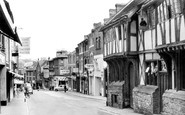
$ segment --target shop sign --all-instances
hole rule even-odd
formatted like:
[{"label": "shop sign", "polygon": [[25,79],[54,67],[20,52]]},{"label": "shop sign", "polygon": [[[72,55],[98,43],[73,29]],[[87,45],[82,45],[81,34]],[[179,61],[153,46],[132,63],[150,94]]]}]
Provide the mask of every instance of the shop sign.
[{"label": "shop sign", "polygon": [[70,73],[70,71],[68,70],[60,70],[60,75],[65,75]]},{"label": "shop sign", "polygon": [[93,69],[94,68],[94,64],[85,64],[85,66],[84,64],[85,68],[89,69]]},{"label": "shop sign", "polygon": [[58,80],[61,81],[67,81],[69,79],[66,77],[58,77]]},{"label": "shop sign", "polygon": [[22,37],[21,40],[22,46],[19,47],[19,53],[22,54],[30,54],[30,37]]},{"label": "shop sign", "polygon": [[1,51],[0,53],[0,63],[1,65],[5,65],[5,56]]},{"label": "shop sign", "polygon": [[73,72],[77,73],[78,72],[78,68],[73,68]]}]

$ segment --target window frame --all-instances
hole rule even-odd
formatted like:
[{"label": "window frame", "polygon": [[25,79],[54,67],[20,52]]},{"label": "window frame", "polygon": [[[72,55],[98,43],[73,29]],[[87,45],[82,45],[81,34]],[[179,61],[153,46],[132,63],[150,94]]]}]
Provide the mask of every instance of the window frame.
[{"label": "window frame", "polygon": [[97,37],[96,40],[96,48],[97,50],[101,49],[101,37]]}]

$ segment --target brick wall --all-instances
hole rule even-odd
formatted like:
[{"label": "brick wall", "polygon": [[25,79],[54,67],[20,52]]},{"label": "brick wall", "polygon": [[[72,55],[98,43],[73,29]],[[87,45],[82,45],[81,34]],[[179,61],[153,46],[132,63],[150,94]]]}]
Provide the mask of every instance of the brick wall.
[{"label": "brick wall", "polygon": [[140,113],[150,115],[154,114],[158,114],[160,111],[160,99],[159,90],[157,86],[148,85],[146,86],[142,85],[142,86],[135,87],[133,90],[133,105],[134,111]]},{"label": "brick wall", "polygon": [[[124,103],[123,95],[123,91],[124,81],[121,82],[117,81],[118,82],[113,82],[109,84],[108,88],[108,92],[107,101],[108,106],[110,106],[118,108],[123,108],[124,106],[123,101]],[[118,103],[113,102],[116,100],[112,98],[115,98],[116,96],[117,100],[116,98],[117,102]]]},{"label": "brick wall", "polygon": [[164,94],[163,95],[163,110],[162,115],[185,115],[185,91],[180,91],[170,90],[166,90]]}]

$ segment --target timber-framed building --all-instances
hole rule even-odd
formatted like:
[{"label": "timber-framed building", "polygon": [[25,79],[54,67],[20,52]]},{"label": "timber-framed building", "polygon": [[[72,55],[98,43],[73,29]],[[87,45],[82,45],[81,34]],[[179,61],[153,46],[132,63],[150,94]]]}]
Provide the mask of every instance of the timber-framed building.
[{"label": "timber-framed building", "polygon": [[132,0],[127,4],[119,11],[105,23],[105,24],[101,29],[102,32],[103,30],[104,42],[104,60],[107,62],[108,66],[108,86],[107,105],[110,106],[120,108],[130,107],[133,108],[133,99],[132,92],[133,88],[137,86],[138,85],[140,80],[138,72],[139,68],[138,63],[139,58],[138,55],[138,38],[137,34],[138,26],[138,15],[136,12],[140,9],[141,5],[144,1],[145,0]]}]

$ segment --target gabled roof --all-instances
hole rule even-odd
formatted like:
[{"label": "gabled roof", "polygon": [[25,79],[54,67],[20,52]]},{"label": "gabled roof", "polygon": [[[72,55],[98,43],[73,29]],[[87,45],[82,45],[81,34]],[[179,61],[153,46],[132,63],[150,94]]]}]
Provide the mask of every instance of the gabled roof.
[{"label": "gabled roof", "polygon": [[38,64],[38,62],[33,62],[32,68],[34,69],[32,70],[36,70],[36,68]]},{"label": "gabled roof", "polygon": [[117,13],[106,22],[104,26],[99,30],[102,31],[107,28],[111,26],[117,21],[121,19],[126,19],[126,20],[132,17],[141,7],[141,5],[147,0],[132,0],[126,4],[125,7],[124,7]]},{"label": "gabled roof", "polygon": [[39,63],[41,67],[45,65],[47,62],[47,60],[40,60]]}]

